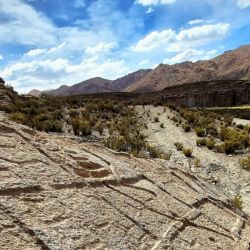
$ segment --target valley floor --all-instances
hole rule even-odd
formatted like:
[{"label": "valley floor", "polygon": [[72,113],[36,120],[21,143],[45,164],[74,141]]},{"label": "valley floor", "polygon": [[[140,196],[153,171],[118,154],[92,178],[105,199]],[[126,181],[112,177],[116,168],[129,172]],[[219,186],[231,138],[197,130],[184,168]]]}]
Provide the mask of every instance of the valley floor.
[{"label": "valley floor", "polygon": [[[184,170],[186,170],[201,177],[205,180],[216,185],[232,197],[239,195],[242,197],[244,208],[242,209],[250,215],[250,172],[241,168],[239,164],[239,159],[243,156],[228,156],[222,153],[214,152],[205,147],[198,147],[195,140],[199,137],[193,132],[185,132],[181,127],[177,127],[171,119],[176,114],[168,108],[162,107],[156,107],[150,105],[146,106],[137,106],[136,110],[142,122],[146,124],[147,129],[144,129],[143,133],[147,136],[146,140],[152,145],[166,152],[172,151],[172,155],[170,161],[177,163]],[[177,142],[183,143],[183,147],[193,148],[193,158],[189,158],[185,157],[182,151],[177,151],[174,143]],[[198,158],[200,161],[200,167],[195,167],[195,162]],[[159,122],[154,121],[155,116],[159,118]],[[163,128],[159,125],[164,124]]]}]

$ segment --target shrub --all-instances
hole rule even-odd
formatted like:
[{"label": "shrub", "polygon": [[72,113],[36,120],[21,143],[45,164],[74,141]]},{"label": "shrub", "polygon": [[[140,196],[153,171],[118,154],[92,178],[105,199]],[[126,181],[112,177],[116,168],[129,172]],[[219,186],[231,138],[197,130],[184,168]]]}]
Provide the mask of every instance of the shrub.
[{"label": "shrub", "polygon": [[80,119],[78,118],[74,118],[70,120],[72,121],[70,122],[72,126],[74,134],[77,135],[79,135],[80,131]]},{"label": "shrub", "polygon": [[23,124],[27,124],[28,117],[26,117],[28,116],[20,112],[16,112],[11,114],[9,115],[11,116],[9,116],[11,120],[16,122],[19,123]]},{"label": "shrub", "polygon": [[162,152],[158,149],[155,147],[154,147],[147,145],[147,147],[146,148],[149,153],[150,157],[153,158],[158,158],[166,160],[170,160],[172,153],[172,151],[166,152]]},{"label": "shrub", "polygon": [[147,151],[148,151],[151,158],[161,158],[161,152],[156,148],[148,145],[147,147]]},{"label": "shrub", "polygon": [[114,136],[110,137],[104,141],[104,145],[109,148],[110,148],[119,152],[122,151],[126,151],[126,141],[124,137],[122,136]]},{"label": "shrub", "polygon": [[190,148],[183,148],[182,151],[185,156],[190,158],[191,157],[192,157],[193,150]]},{"label": "shrub", "polygon": [[194,122],[197,120],[197,116],[196,116],[195,112],[194,112],[190,110],[181,110],[181,114],[184,119],[190,124],[196,123]]},{"label": "shrub", "polygon": [[208,149],[212,150],[214,148],[215,144],[215,140],[212,138],[208,138],[206,141],[206,145]]},{"label": "shrub", "polygon": [[99,123],[96,125],[96,130],[98,131],[100,135],[102,135],[104,128],[103,124]]},{"label": "shrub", "polygon": [[164,124],[162,122],[160,125],[161,128],[164,128]]},{"label": "shrub", "polygon": [[195,158],[194,165],[196,168],[202,167],[201,166],[201,161],[198,157],[196,160]]},{"label": "shrub", "polygon": [[154,122],[159,122],[159,118],[157,117],[155,117],[154,120]]},{"label": "shrub", "polygon": [[234,206],[240,210],[244,209],[243,208],[243,203],[242,199],[240,195],[237,195],[237,197],[236,195],[232,201],[233,206]]},{"label": "shrub", "polygon": [[205,130],[204,128],[200,127],[195,127],[194,130],[198,137],[204,137],[206,135]]},{"label": "shrub", "polygon": [[177,151],[182,151],[183,147],[183,143],[177,142],[173,144],[176,146]]},{"label": "shrub", "polygon": [[226,154],[231,154],[235,153],[235,151],[240,149],[245,148],[249,146],[249,140],[250,140],[248,132],[244,130],[240,131],[233,129],[223,127],[221,130],[220,135],[221,140],[223,140]]},{"label": "shrub", "polygon": [[206,138],[200,138],[202,139],[197,139],[196,141],[196,145],[199,146],[206,146],[207,141]]},{"label": "shrub", "polygon": [[225,153],[225,147],[224,143],[222,144],[218,144],[214,146],[214,150],[219,153]]},{"label": "shrub", "polygon": [[239,161],[240,164],[243,169],[250,170],[250,156],[249,156],[245,158],[244,158]]},{"label": "shrub", "polygon": [[183,128],[185,132],[190,132],[191,128],[190,125],[189,125],[186,124],[182,126],[182,128]]},{"label": "shrub", "polygon": [[46,132],[62,132],[63,127],[63,123],[57,120],[47,120],[43,122],[42,127],[43,125],[43,130]]},{"label": "shrub", "polygon": [[91,130],[89,122],[84,120],[80,120],[80,131],[83,136],[91,135]]}]

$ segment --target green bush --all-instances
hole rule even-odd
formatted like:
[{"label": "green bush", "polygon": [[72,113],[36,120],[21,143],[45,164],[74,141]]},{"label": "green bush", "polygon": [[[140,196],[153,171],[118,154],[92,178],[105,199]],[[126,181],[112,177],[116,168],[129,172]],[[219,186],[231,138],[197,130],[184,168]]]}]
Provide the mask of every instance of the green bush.
[{"label": "green bush", "polygon": [[198,137],[204,137],[206,134],[205,129],[201,127],[195,127],[194,130]]},{"label": "green bush", "polygon": [[182,151],[185,156],[190,158],[191,157],[192,157],[193,150],[190,148],[183,148],[183,150]]},{"label": "green bush", "polygon": [[214,150],[219,153],[225,153],[225,147],[224,143],[222,144],[217,144],[214,146]]},{"label": "green bush", "polygon": [[237,195],[237,197],[236,195],[232,201],[233,206],[234,206],[240,210],[244,209],[243,208],[243,203],[242,199],[240,195]]},{"label": "green bush", "polygon": [[215,144],[215,140],[212,138],[208,138],[206,141],[206,145],[208,149],[212,150],[214,148]]},{"label": "green bush", "polygon": [[191,125],[185,124],[181,127],[183,128],[185,132],[190,132],[191,128],[190,126]]},{"label": "green bush", "polygon": [[9,116],[11,120],[16,122],[19,123],[23,124],[27,124],[28,118],[26,114],[20,112],[17,112],[10,114],[10,116]]},{"label": "green bush", "polygon": [[176,146],[177,151],[182,151],[183,147],[183,143],[177,142],[175,144],[174,142],[175,148]]},{"label": "green bush", "polygon": [[91,128],[89,122],[85,120],[80,120],[80,131],[83,136],[91,135]]},{"label": "green bush", "polygon": [[173,151],[166,152],[162,152],[158,149],[155,147],[154,147],[147,145],[146,148],[149,153],[150,157],[153,158],[157,158],[161,159],[168,160],[171,158],[172,152]]},{"label": "green bush", "polygon": [[43,122],[42,125],[44,131],[47,132],[62,132],[63,127],[63,123],[57,120],[47,120]]},{"label": "green bush", "polygon": [[242,168],[246,170],[250,170],[250,156],[247,157],[242,159],[239,161],[239,162]]},{"label": "green bush", "polygon": [[161,128],[164,128],[164,124],[162,122],[160,125]]},{"label": "green bush", "polygon": [[207,142],[206,138],[200,138],[202,139],[197,139],[196,141],[196,145],[199,146],[206,146]]},{"label": "green bush", "polygon": [[231,154],[235,153],[235,151],[243,148],[247,148],[249,145],[250,138],[248,133],[245,131],[239,131],[235,129],[225,128],[227,129],[223,129],[223,135],[225,150],[226,154]]},{"label": "green bush", "polygon": [[126,141],[124,137],[122,136],[112,136],[108,138],[104,141],[104,145],[109,148],[119,152],[123,151],[127,151],[126,145]]},{"label": "green bush", "polygon": [[201,167],[201,160],[198,158],[196,158],[194,162],[194,166],[197,168]]}]

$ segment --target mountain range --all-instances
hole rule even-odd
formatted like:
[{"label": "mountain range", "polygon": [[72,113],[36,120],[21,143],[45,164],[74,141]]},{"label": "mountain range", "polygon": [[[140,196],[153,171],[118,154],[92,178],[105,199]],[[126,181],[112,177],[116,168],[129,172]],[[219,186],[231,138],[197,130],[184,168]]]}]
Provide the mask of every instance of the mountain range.
[{"label": "mountain range", "polygon": [[[250,45],[246,45],[234,50],[228,51],[219,56],[209,60],[199,61],[194,63],[189,61],[173,65],[160,64],[159,66],[154,69],[142,69],[112,81],[98,77],[87,80],[71,86],[64,85],[54,90],[46,91],[48,94],[56,96],[62,96],[82,94],[92,93],[113,92],[150,92],[160,90],[170,86],[174,86],[186,83],[193,82],[224,80],[250,80]],[[33,89],[29,94],[32,95],[39,96],[42,92]]]}]

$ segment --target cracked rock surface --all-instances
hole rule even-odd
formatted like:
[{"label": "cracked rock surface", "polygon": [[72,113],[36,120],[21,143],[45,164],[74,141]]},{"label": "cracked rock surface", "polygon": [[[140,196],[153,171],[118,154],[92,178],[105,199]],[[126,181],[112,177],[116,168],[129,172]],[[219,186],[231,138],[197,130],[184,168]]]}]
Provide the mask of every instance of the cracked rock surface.
[{"label": "cracked rock surface", "polygon": [[36,132],[24,126],[10,122],[4,115],[0,113],[0,233],[1,237],[0,249],[48,249],[55,250],[63,249],[67,250],[76,249],[226,249],[240,250],[249,249],[250,230],[249,217],[245,214],[236,210],[228,203],[227,198],[215,187],[181,170],[171,162],[156,160],[134,158],[126,154],[113,152],[97,144],[79,143],[70,139],[44,133]]}]

